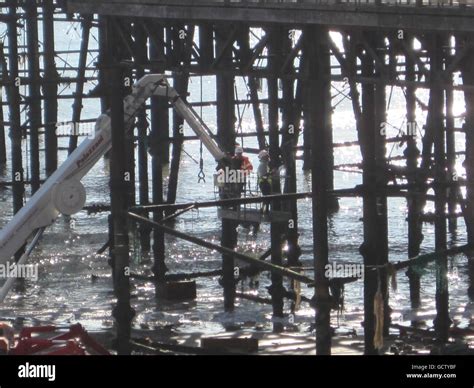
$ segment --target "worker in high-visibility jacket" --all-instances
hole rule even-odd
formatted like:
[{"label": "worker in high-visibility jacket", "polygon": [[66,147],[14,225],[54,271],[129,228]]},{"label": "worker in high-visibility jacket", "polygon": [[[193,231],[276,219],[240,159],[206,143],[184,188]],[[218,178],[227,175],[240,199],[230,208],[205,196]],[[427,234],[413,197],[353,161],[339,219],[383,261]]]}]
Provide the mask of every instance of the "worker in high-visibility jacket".
[{"label": "worker in high-visibility jacket", "polygon": [[232,184],[236,197],[240,197],[245,188],[247,176],[253,171],[253,166],[251,162],[248,157],[243,154],[243,148],[239,145],[237,145],[234,152],[234,156],[231,163],[231,169],[236,172],[234,181]]},{"label": "worker in high-visibility jacket", "polygon": [[235,152],[234,161],[236,161],[235,166],[236,164],[237,168],[243,171],[247,174],[248,174],[253,171],[253,166],[249,158],[243,154],[243,149],[240,145],[235,148]]}]

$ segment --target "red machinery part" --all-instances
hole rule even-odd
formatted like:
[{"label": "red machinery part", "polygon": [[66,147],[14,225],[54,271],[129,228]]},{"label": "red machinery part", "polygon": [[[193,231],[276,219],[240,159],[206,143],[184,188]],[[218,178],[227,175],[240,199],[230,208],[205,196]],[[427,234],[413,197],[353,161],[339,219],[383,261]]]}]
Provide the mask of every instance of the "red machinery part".
[{"label": "red machinery part", "polygon": [[85,329],[79,323],[70,327],[68,331],[52,337],[53,338],[32,337],[37,334],[44,335],[50,333],[55,333],[58,329],[54,326],[28,327],[22,329],[18,337],[16,345],[9,352],[10,355],[86,355],[90,354],[107,355],[111,353],[89,335]]}]

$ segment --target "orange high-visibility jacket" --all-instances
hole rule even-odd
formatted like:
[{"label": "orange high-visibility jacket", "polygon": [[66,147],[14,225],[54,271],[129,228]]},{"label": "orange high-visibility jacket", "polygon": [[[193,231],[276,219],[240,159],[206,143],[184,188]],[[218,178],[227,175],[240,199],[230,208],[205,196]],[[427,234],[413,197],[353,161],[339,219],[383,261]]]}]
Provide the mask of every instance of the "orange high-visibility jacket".
[{"label": "orange high-visibility jacket", "polygon": [[251,162],[248,157],[244,156],[242,156],[242,162],[241,169],[247,172],[249,172],[253,171],[253,166]]}]

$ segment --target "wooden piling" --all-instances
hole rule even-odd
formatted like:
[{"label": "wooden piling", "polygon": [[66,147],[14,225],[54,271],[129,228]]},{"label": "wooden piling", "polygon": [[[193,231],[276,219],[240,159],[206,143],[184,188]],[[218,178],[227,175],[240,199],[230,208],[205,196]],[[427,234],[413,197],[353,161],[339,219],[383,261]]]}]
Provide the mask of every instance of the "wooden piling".
[{"label": "wooden piling", "polygon": [[[58,138],[56,132],[58,100],[73,97],[73,130],[81,121],[82,102],[85,98],[101,96],[103,112],[109,108],[112,119],[110,247],[117,304],[114,309],[120,355],[129,353],[130,326],[133,316],[130,300],[128,223],[125,215],[135,203],[134,183],[135,159],[139,164],[140,206],[135,207],[153,220],[131,214],[132,220],[153,226],[154,281],[159,284],[172,278],[166,275],[164,232],[221,253],[225,311],[233,311],[240,270],[236,266],[236,258],[271,272],[271,301],[274,317],[284,317],[284,277],[315,286],[316,353],[323,355],[331,353],[331,308],[333,304],[325,269],[329,261],[328,232],[328,214],[338,196],[363,197],[363,222],[364,242],[360,248],[364,263],[364,330],[365,354],[378,354],[381,336],[388,335],[390,312],[388,302],[388,197],[408,198],[408,261],[411,308],[420,307],[420,277],[409,264],[413,259],[418,261],[423,237],[423,222],[434,222],[436,257],[436,318],[434,322],[437,340],[447,341],[450,327],[446,228],[456,231],[456,209],[459,204],[465,219],[469,245],[474,243],[474,60],[469,35],[456,34],[456,55],[451,46],[451,33],[420,32],[416,37],[422,46],[421,51],[414,48],[415,32],[405,33],[408,38],[394,38],[386,45],[385,32],[337,25],[331,27],[341,32],[344,52],[330,39],[328,29],[319,25],[305,26],[300,41],[293,47],[289,34],[290,24],[262,23],[264,34],[256,47],[251,48],[253,24],[199,20],[199,48],[194,41],[194,20],[109,17],[99,16],[99,86],[91,96],[84,96],[84,83],[93,77],[86,76],[91,69],[87,63],[89,36],[96,23],[91,16],[84,16],[82,40],[76,77],[59,77],[55,59],[54,25],[55,3],[51,0],[42,1],[44,53],[38,53],[38,3],[8,0],[8,71],[2,62],[2,80],[7,88],[12,164],[12,182],[4,182],[1,187],[13,187],[14,212],[23,205],[24,187],[23,162],[22,138],[28,141],[32,192],[41,184],[40,129],[44,125],[46,174],[50,175],[57,167]],[[269,145],[273,168],[286,167],[285,196],[270,197],[273,211],[286,210],[291,212],[292,228],[272,220],[270,234],[271,263],[236,253],[238,221],[222,219],[221,247],[163,226],[163,222],[173,220],[185,211],[202,207],[221,206],[236,210],[245,203],[260,203],[261,199],[247,198],[248,202],[235,198],[233,203],[176,204],[182,149],[185,140],[200,140],[197,136],[183,136],[183,118],[173,112],[173,135],[169,137],[169,100],[154,97],[151,102],[151,134],[148,138],[146,107],[139,113],[137,122],[138,154],[134,151],[135,133],[126,134],[123,118],[124,77],[134,73],[138,79],[148,71],[159,73],[170,72],[174,78],[173,87],[186,99],[190,77],[197,75],[216,76],[216,101],[200,101],[197,106],[217,106],[217,141],[225,152],[232,153],[236,144],[236,106],[251,104],[257,130],[241,137],[257,137],[258,149],[246,148],[246,152],[256,153]],[[336,167],[342,169],[353,168],[362,173],[363,185],[334,191],[331,80],[348,81],[357,128],[358,142],[342,142],[338,147],[361,146],[362,163],[349,163]],[[314,280],[286,268],[282,256],[282,244],[286,232],[289,266],[299,266],[297,199],[312,196]],[[380,130],[386,121],[387,85],[406,88],[407,134],[398,138],[385,139]],[[416,96],[417,87],[431,90],[420,165],[415,130],[417,104],[424,105]],[[25,8],[27,68],[19,72],[18,60],[17,5]],[[297,194],[296,167],[296,150],[303,151],[303,168],[312,174],[312,194]],[[464,152],[456,149],[455,132],[464,132],[466,137],[466,179],[454,180],[456,159]],[[465,126],[455,129],[454,90],[464,90],[466,106]],[[249,97],[236,102],[234,76],[248,77]],[[386,157],[386,145],[406,140],[404,156]],[[169,161],[169,141],[173,143],[167,198],[165,202],[163,168]],[[0,109],[0,164],[6,161],[3,113]],[[74,96],[58,95],[58,83],[77,83]],[[152,156],[153,205],[149,205],[148,150]],[[140,229],[143,252],[150,250],[150,228]],[[469,259],[469,296],[474,299],[474,263]],[[305,121],[304,147],[297,147],[302,112]],[[261,98],[258,82],[266,79],[269,98]],[[273,194],[281,193],[280,176],[274,173]],[[462,71],[463,85],[453,85],[453,73]],[[263,104],[268,104],[268,132],[264,130]],[[427,201],[434,201],[435,214],[423,213]],[[70,153],[77,147],[77,137],[74,132],[70,142]],[[28,92],[23,100],[20,95],[20,83]],[[341,66],[331,64],[330,50]],[[296,58],[300,55],[301,43],[300,69],[295,69]],[[382,310],[384,319],[382,335],[379,330]],[[466,201],[462,199],[461,188],[466,185]],[[406,162],[406,167],[396,165],[396,161]],[[435,195],[427,195],[428,189],[434,189]],[[128,69],[120,66],[125,59]],[[187,205],[183,212],[173,212]],[[464,50],[464,58],[456,56]]]},{"label": "wooden piling", "polygon": [[8,86],[4,87],[11,81],[9,79],[9,73],[6,59],[5,54],[5,47],[2,42],[0,45],[0,69],[1,77],[0,98],[0,165],[6,164],[7,160],[6,138],[5,127],[6,125],[3,107],[9,103],[4,103],[3,98],[3,92],[4,88],[8,96]]},{"label": "wooden piling", "polygon": [[[234,81],[234,77],[226,74],[218,74],[216,77],[216,82],[217,118],[217,140],[224,151],[233,154],[236,142],[235,123],[236,125],[235,106]],[[229,27],[223,27],[216,28],[215,36],[216,52],[221,54],[219,66],[223,67],[230,66],[232,62],[232,57],[230,52],[226,46],[227,37],[231,32]]]},{"label": "wooden piling", "polygon": [[[85,77],[89,47],[90,33],[92,25],[92,16],[86,15],[81,22],[82,30],[81,42],[78,66],[77,75],[77,79],[74,97],[72,117],[73,128],[76,129],[79,125],[81,118],[83,106],[83,100]],[[69,155],[76,149],[78,142],[78,136],[76,132],[81,132],[79,131],[75,131],[70,135],[69,148]]]},{"label": "wooden piling", "polygon": [[[138,169],[139,191],[139,201],[141,206],[149,204],[149,190],[148,147],[148,125],[146,108],[144,106],[137,115],[138,149],[137,157]],[[137,62],[136,78],[139,79],[144,76],[145,72],[143,66],[148,62],[147,41],[147,37],[143,27],[137,20],[134,24],[135,58]],[[140,241],[142,252],[146,254],[150,251],[151,246],[150,241],[150,228],[146,225],[141,224],[139,227],[140,231]]]},{"label": "wooden piling", "polygon": [[[296,121],[295,110],[295,95],[294,91],[295,83],[295,79],[281,79],[282,87],[282,105],[281,109],[282,113],[281,147],[282,161],[285,166],[286,174],[283,193],[297,193],[296,161],[296,149],[299,129],[299,125]],[[301,264],[299,260],[300,254],[298,226],[298,209],[296,199],[284,203],[284,208],[291,213],[291,219],[287,227],[288,257],[288,265],[293,267]],[[291,52],[292,44],[289,31],[285,29],[282,34],[283,48],[283,55],[287,56]],[[293,62],[290,72],[294,72]]]},{"label": "wooden piling", "polygon": [[[270,158],[270,167],[273,171],[272,188],[272,193],[277,194],[281,193],[281,188],[279,170],[281,162],[279,114],[279,85],[278,70],[281,66],[281,47],[282,31],[281,27],[273,27],[266,32],[269,36],[269,44],[268,48],[269,52],[268,67],[269,73],[273,74],[273,77],[267,79],[268,87],[268,112],[269,134]],[[273,273],[271,277],[272,284],[269,290],[272,297],[273,317],[283,317],[284,311],[284,295],[286,291],[283,285],[283,279],[280,275]],[[276,265],[282,265],[282,224],[277,222],[272,222],[270,231],[271,249],[271,262]],[[281,210],[281,203],[278,201],[273,201],[270,211],[277,211]]]},{"label": "wooden piling", "polygon": [[109,69],[109,77],[108,90],[110,90],[111,112],[112,142],[110,172],[111,204],[111,212],[113,219],[114,241],[114,288],[117,301],[113,311],[117,329],[117,350],[120,355],[130,354],[131,323],[134,313],[130,301],[130,289],[129,244],[127,215],[127,188],[128,184],[124,178],[126,171],[126,162],[123,157],[125,150],[125,131],[123,99],[124,95],[123,86],[124,77],[122,67],[116,66]]},{"label": "wooden piling", "polygon": [[[256,129],[256,133],[259,150],[267,149],[267,140],[266,142],[264,123],[259,94],[258,80],[254,76],[250,75],[247,78],[248,89],[250,101],[252,106],[253,113]],[[250,47],[250,28],[247,26],[240,26],[237,40],[240,48],[239,53],[239,58],[240,70],[245,71],[252,59],[252,51]]]},{"label": "wooden piling", "polygon": [[305,133],[307,130],[311,134],[312,176],[312,184],[313,200],[312,205],[315,288],[314,298],[316,311],[316,355],[331,355],[331,330],[330,323],[331,297],[329,291],[329,280],[326,274],[326,266],[328,262],[329,251],[328,242],[328,213],[327,176],[328,172],[326,168],[330,150],[326,148],[326,143],[320,140],[327,137],[327,133],[331,130],[331,117],[330,113],[331,99],[330,83],[328,75],[330,71],[329,63],[328,30],[322,27],[307,27],[304,32],[305,36],[304,44],[306,59],[311,67],[316,70],[310,79],[306,88],[306,97],[304,101]]},{"label": "wooden piling", "polygon": [[[407,138],[407,145],[404,151],[404,156],[406,157],[407,175],[407,181],[414,187],[408,191],[409,195],[407,199],[408,221],[408,257],[411,258],[418,256],[420,252],[420,246],[423,238],[422,233],[422,223],[420,217],[420,206],[418,205],[419,197],[416,193],[417,190],[415,186],[417,182],[418,159],[420,152],[417,146],[416,106],[416,87],[409,85],[406,89],[405,96],[406,94],[407,126],[407,134],[410,133]],[[407,271],[409,282],[411,307],[416,308],[420,307],[421,300],[420,293],[420,275],[410,267]],[[413,59],[407,56],[405,60],[406,61],[405,76],[408,81],[415,81],[415,64]],[[412,47],[414,43],[413,37],[407,37],[409,46]]]},{"label": "wooden piling", "polygon": [[[446,117],[445,121],[446,127],[446,158],[448,179],[452,181],[457,181],[456,164],[455,122],[454,113],[453,111],[454,103],[454,92],[452,88],[445,88],[445,111]],[[457,206],[458,190],[454,188],[447,189],[448,211],[449,214],[455,214]],[[448,68],[452,61],[450,50],[455,49],[453,48],[451,42],[452,35],[446,35],[443,40],[443,44],[449,52],[444,56],[445,68]],[[453,217],[448,219],[448,225],[450,233],[455,233],[457,226],[457,219]],[[453,83],[453,75],[449,74],[447,77],[450,83]]]},{"label": "wooden piling", "polygon": [[[219,73],[216,77],[216,93],[217,105],[216,109],[217,133],[217,141],[225,152],[233,155],[236,143],[235,114],[234,77]],[[235,264],[233,256],[224,253],[222,256],[222,269],[223,273],[222,280],[222,284],[224,291],[224,307],[225,311],[233,311],[235,300]],[[215,44],[216,52],[221,57],[219,66],[228,66],[231,62],[232,57],[226,46],[227,39],[231,31],[229,27],[225,26],[219,26],[215,31]],[[233,220],[223,218],[222,222],[221,245],[226,248],[235,249],[237,242],[237,223]]]},{"label": "wooden piling", "polygon": [[199,60],[199,64],[203,69],[207,69],[212,63],[214,55],[214,49],[213,44],[214,40],[213,31],[212,25],[207,23],[199,25],[199,51],[200,55]]},{"label": "wooden piling", "polygon": [[[443,186],[446,181],[446,163],[445,140],[445,132],[443,116],[444,102],[444,93],[442,88],[437,82],[433,82],[431,91],[430,108],[432,111],[432,119],[429,124],[432,127],[434,139],[434,155],[435,187],[435,246],[436,250],[445,250],[447,246],[446,226],[446,219],[444,216],[446,209],[446,190]],[[448,266],[447,256],[441,254],[436,261],[436,307],[437,313],[434,323],[437,339],[444,342],[448,340],[450,326],[449,309],[448,280],[447,278]],[[443,52],[442,39],[439,33],[435,33],[430,40],[430,68],[432,79],[435,79],[436,75],[443,70]]]},{"label": "wooden piling", "polygon": [[[0,110],[0,165],[4,165],[5,164],[7,160],[5,134],[5,123],[3,107],[3,99],[1,96],[3,92],[2,88],[0,88],[0,103],[1,101]],[[2,73],[2,80],[6,79],[6,77],[5,73]]]},{"label": "wooden piling", "polygon": [[[173,113],[173,139],[174,137],[172,152],[170,167],[170,173],[168,185],[167,202],[170,203],[175,203],[176,201],[178,185],[179,173],[183,143],[184,129],[184,120],[175,110]],[[183,70],[189,63],[191,59],[191,53],[189,49],[185,50],[186,54],[183,58],[184,64],[181,66],[179,71],[174,74],[173,78],[174,88],[181,96],[186,97],[188,93],[189,81],[189,74]],[[186,33],[184,41],[179,43],[178,47],[182,47],[183,43],[188,46],[192,44],[194,37],[194,27]]]},{"label": "wooden piling", "polygon": [[[43,22],[44,70],[44,77],[43,88],[45,100],[44,101],[44,112],[45,150],[45,163],[46,175],[49,176],[58,168],[58,142],[56,133],[58,118],[58,79],[59,75],[57,71],[55,57],[55,33],[54,29],[55,25],[54,17],[55,7],[53,0],[47,0],[43,2]],[[82,81],[77,82],[82,83]]]},{"label": "wooden piling", "polygon": [[[369,269],[378,265],[377,241],[378,235],[377,231],[378,219],[377,209],[378,205],[377,186],[377,166],[376,140],[380,135],[380,128],[376,125],[375,104],[376,95],[374,85],[362,84],[362,120],[359,137],[363,162],[363,183],[365,190],[363,201],[363,216],[364,242],[359,249],[364,259],[365,272],[364,279],[364,332],[365,354],[369,355],[379,353],[374,344],[375,328],[374,299],[379,286],[380,277],[378,272]],[[375,70],[373,59],[366,49],[361,55],[362,76],[372,77]],[[364,39],[373,45],[373,40],[369,33],[364,33]]]},{"label": "wooden piling", "polygon": [[[151,121],[150,144],[150,151],[152,158],[152,198],[154,203],[159,204],[164,203],[163,182],[163,166],[168,160],[168,156],[169,150],[167,144],[167,139],[169,132],[169,121],[168,102],[166,98],[152,97],[151,102],[150,117]],[[154,260],[152,270],[158,286],[163,283],[167,270],[165,252],[165,242],[163,232],[157,229],[153,229],[153,254]],[[163,72],[163,66],[159,66],[165,56],[165,48],[161,43],[164,38],[164,31],[162,26],[158,25],[155,34],[158,41],[152,41],[150,45],[150,60],[156,63],[156,70]],[[163,217],[163,212],[158,211],[153,213],[153,220],[158,223]]]},{"label": "wooden piling", "polygon": [[97,66],[98,68],[98,84],[96,89],[95,94],[100,96],[101,108],[101,112],[105,112],[109,109],[110,105],[109,98],[108,100],[109,93],[106,92],[106,81],[105,70],[103,70],[108,60],[106,53],[108,52],[107,43],[108,18],[99,14],[98,19],[98,47],[99,45],[98,62]]},{"label": "wooden piling", "polygon": [[[374,46],[368,48],[373,50],[374,60],[376,67],[376,73],[379,77],[379,81],[375,86],[375,104],[374,108],[375,120],[375,124],[374,135],[375,139],[376,177],[376,187],[384,188],[389,184],[386,155],[386,136],[381,130],[387,126],[387,108],[386,85],[385,76],[387,59],[384,54],[385,38],[381,33],[374,41]],[[388,256],[388,201],[386,192],[382,191],[377,193],[376,204],[377,223],[376,226],[377,238],[376,243],[377,261],[377,265],[385,266],[389,263]],[[388,337],[391,320],[391,311],[389,303],[388,274],[386,268],[381,268],[378,274],[378,280],[383,299],[383,335]]]},{"label": "wooden piling", "polygon": [[13,194],[13,211],[15,215],[23,206],[24,190],[24,175],[22,154],[21,104],[19,86],[18,46],[17,35],[17,6],[18,4],[16,0],[8,0],[10,20],[8,22],[8,53],[9,75],[8,95],[11,147]]},{"label": "wooden piling", "polygon": [[[467,234],[469,244],[474,244],[474,130],[474,92],[466,90],[464,93],[464,98],[466,102],[466,108],[465,129],[466,155],[464,165],[466,172],[466,199],[465,218]],[[474,84],[474,72],[472,71],[474,64],[474,53],[471,51],[466,57],[460,66],[462,75],[463,83],[468,84]],[[463,47],[469,44],[471,39],[469,35],[465,35],[462,38]]]},{"label": "wooden piling", "polygon": [[40,86],[39,42],[38,31],[38,17],[37,6],[35,2],[30,2],[23,5],[25,11],[28,55],[27,57],[28,71],[28,89],[29,93],[28,102],[29,109],[28,114],[30,130],[29,131],[29,140],[30,151],[29,163],[30,161],[31,188],[33,193],[39,189],[40,185],[40,165],[39,142],[39,130],[42,124],[42,110]]},{"label": "wooden piling", "polygon": [[[466,104],[465,132],[466,146],[466,154],[464,164],[466,175],[466,182],[465,219],[468,242],[470,244],[474,244],[474,135],[473,131],[474,127],[474,92],[465,90],[464,97]],[[463,83],[470,84],[474,84],[474,52],[471,50],[460,66]],[[474,300],[474,259],[468,258],[468,269],[469,279],[468,294],[471,300]],[[471,39],[469,35],[462,35],[457,37],[461,48],[470,43]]]}]

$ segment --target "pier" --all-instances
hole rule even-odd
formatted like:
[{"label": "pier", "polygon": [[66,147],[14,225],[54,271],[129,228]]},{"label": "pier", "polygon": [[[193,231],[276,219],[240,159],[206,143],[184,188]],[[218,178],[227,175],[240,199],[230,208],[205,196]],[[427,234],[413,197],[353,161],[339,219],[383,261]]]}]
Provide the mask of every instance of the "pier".
[{"label": "pier", "polygon": [[[114,315],[118,354],[130,354],[134,344],[130,329],[135,315],[130,285],[138,281],[155,284],[158,298],[172,298],[178,287],[191,287],[195,278],[220,275],[224,311],[235,311],[238,298],[253,298],[238,291],[237,283],[247,271],[270,273],[271,283],[266,298],[253,297],[254,302],[271,304],[274,318],[283,318],[296,313],[284,306],[301,298],[298,289],[308,286],[314,296],[306,301],[314,309],[315,353],[329,356],[333,348],[331,318],[337,313],[342,285],[359,281],[363,290],[363,354],[379,354],[394,324],[390,312],[390,279],[403,270],[408,278],[411,309],[421,307],[421,275],[414,268],[432,261],[436,269],[436,316],[431,334],[441,345],[454,335],[448,283],[449,257],[464,252],[470,283],[463,286],[470,299],[474,298],[474,262],[471,257],[474,239],[474,4],[469,0],[346,1],[342,0],[275,1],[57,0],[30,1],[6,0],[0,4],[0,23],[6,27],[0,58],[1,85],[4,97],[0,119],[0,164],[10,160],[11,180],[0,185],[12,188],[11,213],[18,213],[29,196],[37,191],[58,167],[58,136],[69,138],[69,155],[86,135],[78,131],[58,134],[58,112],[64,99],[72,105],[71,126],[78,129],[92,125],[96,118],[85,114],[84,104],[91,99],[111,117],[112,147],[107,156],[110,161],[110,203],[88,204],[83,211],[109,214],[109,238],[102,249],[109,252],[115,299]],[[144,74],[165,74],[181,98],[188,99],[191,80],[210,76],[216,91],[215,101],[193,100],[188,104],[197,110],[207,107],[215,108],[216,130],[210,134],[223,152],[233,154],[237,143],[251,156],[267,149],[274,170],[284,168],[284,178],[272,180],[272,195],[251,194],[236,198],[216,198],[186,203],[177,202],[184,144],[200,138],[183,134],[184,119],[173,110],[173,101],[154,96],[140,109],[130,131],[124,119],[124,99]],[[328,277],[325,272],[333,261],[328,236],[330,216],[339,211],[339,201],[345,198],[361,198],[363,207],[362,224],[363,239],[358,256],[350,259],[363,265],[363,277]],[[170,273],[167,267],[167,235],[209,250],[222,258],[220,267],[209,273]],[[211,242],[195,233],[180,232],[173,224],[185,213],[202,208],[220,208],[221,242]],[[238,225],[270,223],[268,250],[255,257],[239,251]],[[394,198],[406,201],[406,210],[396,216],[406,222],[407,242],[404,260],[391,260],[389,229],[394,216],[387,205]],[[73,23],[80,32],[79,66],[70,67],[66,58],[71,51],[56,48],[55,27],[59,23]],[[138,229],[141,252],[153,252],[152,277],[130,272],[131,234]],[[342,100],[351,103],[354,139],[336,140],[332,118]],[[311,271],[302,267],[299,224],[302,217],[311,220],[313,242]],[[395,92],[403,97],[404,122],[393,125],[388,117]],[[342,172],[361,175],[361,184],[342,188],[335,186],[335,174]],[[355,146],[360,150],[361,162],[337,163],[335,155]],[[430,253],[421,252],[426,224],[434,223],[434,244]],[[297,169],[301,166],[311,179],[307,192],[298,190]],[[254,129],[244,132],[239,125],[244,108],[252,112]],[[312,214],[298,214],[298,201],[311,200]],[[237,95],[236,81],[242,79],[248,91],[246,96]],[[199,162],[203,181],[203,146],[200,155],[192,155]],[[259,211],[263,203],[270,204],[270,214],[264,215]],[[465,103],[464,113],[457,117],[454,107]],[[455,234],[465,236],[465,245],[450,237]],[[258,148],[245,146],[247,139],[255,139]],[[96,85],[92,91],[84,92],[89,81]],[[91,49],[91,39],[97,40],[98,49]],[[62,92],[64,84],[74,92]],[[395,146],[400,154],[391,155]]]}]

